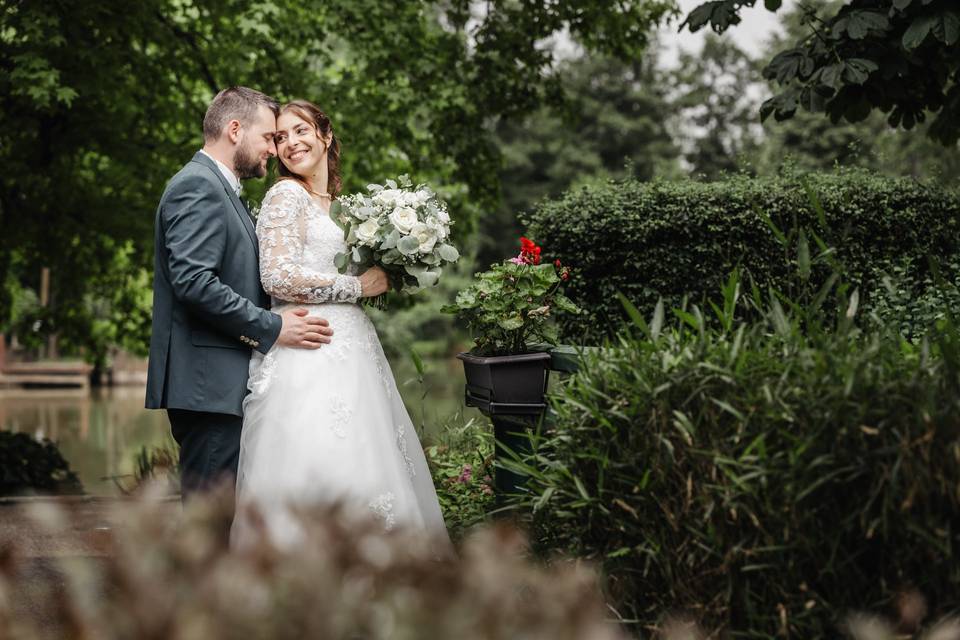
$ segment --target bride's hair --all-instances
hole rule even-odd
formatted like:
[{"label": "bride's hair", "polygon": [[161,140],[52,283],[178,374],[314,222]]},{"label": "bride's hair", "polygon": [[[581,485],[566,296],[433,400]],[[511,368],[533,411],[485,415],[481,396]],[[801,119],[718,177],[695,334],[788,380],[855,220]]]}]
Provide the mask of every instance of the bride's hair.
[{"label": "bride's hair", "polygon": [[[341,192],[342,182],[340,171],[340,158],[341,148],[339,140],[333,133],[333,129],[330,119],[317,105],[305,100],[294,100],[283,105],[279,110],[278,117],[286,112],[292,112],[304,120],[313,124],[320,138],[324,139],[330,136],[331,141],[327,149],[328,179],[328,190],[331,196],[335,197]],[[299,176],[288,170],[281,160],[278,165],[279,175],[284,178],[289,178],[299,181],[309,192],[313,192],[309,184]]]}]

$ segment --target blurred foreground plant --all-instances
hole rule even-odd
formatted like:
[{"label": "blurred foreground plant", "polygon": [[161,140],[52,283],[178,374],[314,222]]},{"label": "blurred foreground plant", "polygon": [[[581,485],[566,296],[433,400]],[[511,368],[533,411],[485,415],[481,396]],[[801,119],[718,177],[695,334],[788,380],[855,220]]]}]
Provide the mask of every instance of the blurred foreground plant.
[{"label": "blurred foreground plant", "polygon": [[[10,545],[0,546],[0,637],[26,640],[42,637],[27,611],[47,605],[45,630],[54,637],[110,639],[287,639],[347,639],[502,638],[612,640],[623,637],[617,626],[605,620],[595,574],[580,564],[560,563],[546,570],[527,561],[524,536],[509,528],[492,528],[475,533],[466,540],[456,561],[436,560],[424,536],[398,531],[383,533],[382,523],[337,509],[296,512],[305,534],[305,543],[289,550],[278,549],[262,535],[240,551],[229,548],[226,532],[232,505],[222,498],[190,503],[180,522],[172,521],[146,499],[117,514],[123,523],[116,534],[112,553],[97,564],[61,568],[66,579],[50,579],[46,595],[36,587],[37,572],[18,570]],[[31,592],[34,603],[24,608],[14,595]]]}]

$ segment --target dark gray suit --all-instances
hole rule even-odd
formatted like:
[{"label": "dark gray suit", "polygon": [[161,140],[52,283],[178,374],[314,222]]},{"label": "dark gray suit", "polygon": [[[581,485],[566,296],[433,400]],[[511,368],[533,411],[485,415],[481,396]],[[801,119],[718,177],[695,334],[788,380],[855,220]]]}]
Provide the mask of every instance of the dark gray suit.
[{"label": "dark gray suit", "polygon": [[249,214],[213,160],[199,152],[168,183],[156,213],[152,329],[146,398],[146,408],[166,408],[170,416],[173,434],[180,445],[184,495],[207,484],[224,474],[235,474],[242,417],[242,402],[247,392],[248,365],[252,347],[266,354],[279,335],[282,323],[280,316],[269,311],[269,298],[260,284],[256,231]]}]

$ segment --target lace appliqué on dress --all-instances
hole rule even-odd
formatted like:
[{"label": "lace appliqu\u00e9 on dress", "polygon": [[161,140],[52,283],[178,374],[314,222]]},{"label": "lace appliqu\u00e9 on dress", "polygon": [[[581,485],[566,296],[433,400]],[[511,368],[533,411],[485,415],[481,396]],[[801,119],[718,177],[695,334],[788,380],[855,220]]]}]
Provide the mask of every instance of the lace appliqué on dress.
[{"label": "lace appliqu\u00e9 on dress", "polygon": [[352,411],[351,407],[347,405],[343,399],[338,397],[331,404],[331,415],[332,419],[330,427],[334,434],[341,438],[346,438],[347,434],[344,428],[349,421],[352,415]]},{"label": "lace appliqu\u00e9 on dress", "polygon": [[388,399],[392,399],[393,395],[393,387],[386,373],[386,368],[382,351],[379,347],[379,341],[374,330],[371,328],[368,332],[365,340],[363,346],[367,353],[374,362],[382,385]]},{"label": "lace appliqu\u00e9 on dress", "polygon": [[368,504],[369,508],[378,516],[384,520],[385,528],[388,531],[392,530],[396,523],[396,518],[394,512],[394,506],[395,496],[392,491],[378,496]]},{"label": "lace appliqu\u00e9 on dress", "polygon": [[345,362],[349,356],[353,346],[353,340],[348,336],[342,335],[333,339],[331,343],[320,350],[340,362]]},{"label": "lace appliqu\u00e9 on dress", "polygon": [[412,478],[416,475],[413,462],[409,455],[405,433],[405,427],[401,424],[396,427],[397,446],[403,458],[407,473],[410,478]]},{"label": "lace appliqu\u00e9 on dress", "polygon": [[[359,278],[337,273],[333,263],[334,254],[343,249],[344,243],[333,222],[311,199],[303,187],[291,180],[281,180],[267,192],[257,220],[257,232],[260,249],[260,274],[264,290],[277,299],[302,303],[347,302],[356,303],[362,294]],[[332,224],[333,230],[323,226]]]},{"label": "lace appliqu\u00e9 on dress", "polygon": [[261,360],[259,366],[255,371],[255,375],[250,377],[248,384],[249,390],[256,394],[264,394],[270,386],[271,379],[276,367],[276,351],[270,350]]}]

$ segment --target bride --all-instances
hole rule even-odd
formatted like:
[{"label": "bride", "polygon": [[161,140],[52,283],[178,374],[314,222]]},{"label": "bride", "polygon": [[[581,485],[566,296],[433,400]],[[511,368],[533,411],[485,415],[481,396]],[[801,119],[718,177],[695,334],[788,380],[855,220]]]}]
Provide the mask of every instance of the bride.
[{"label": "bride", "polygon": [[[387,289],[385,272],[375,266],[359,277],[339,274],[333,256],[345,248],[342,231],[328,216],[329,206],[340,190],[339,146],[328,117],[314,104],[299,99],[283,106],[278,117],[276,142],[281,179],[266,193],[257,221],[261,280],[277,314],[290,306],[305,306],[310,314],[325,317],[335,332],[331,343],[316,351],[275,346],[265,355],[255,352],[250,364],[249,393],[245,399],[236,495],[240,505],[254,505],[265,521],[271,538],[280,545],[297,542],[299,530],[290,514],[289,507],[340,502],[367,510],[381,519],[386,530],[400,527],[420,529],[448,545],[449,540],[423,451],[399,393],[373,325],[357,303],[361,297],[376,296]],[[249,509],[239,509],[232,531],[235,544],[250,534]]]}]

